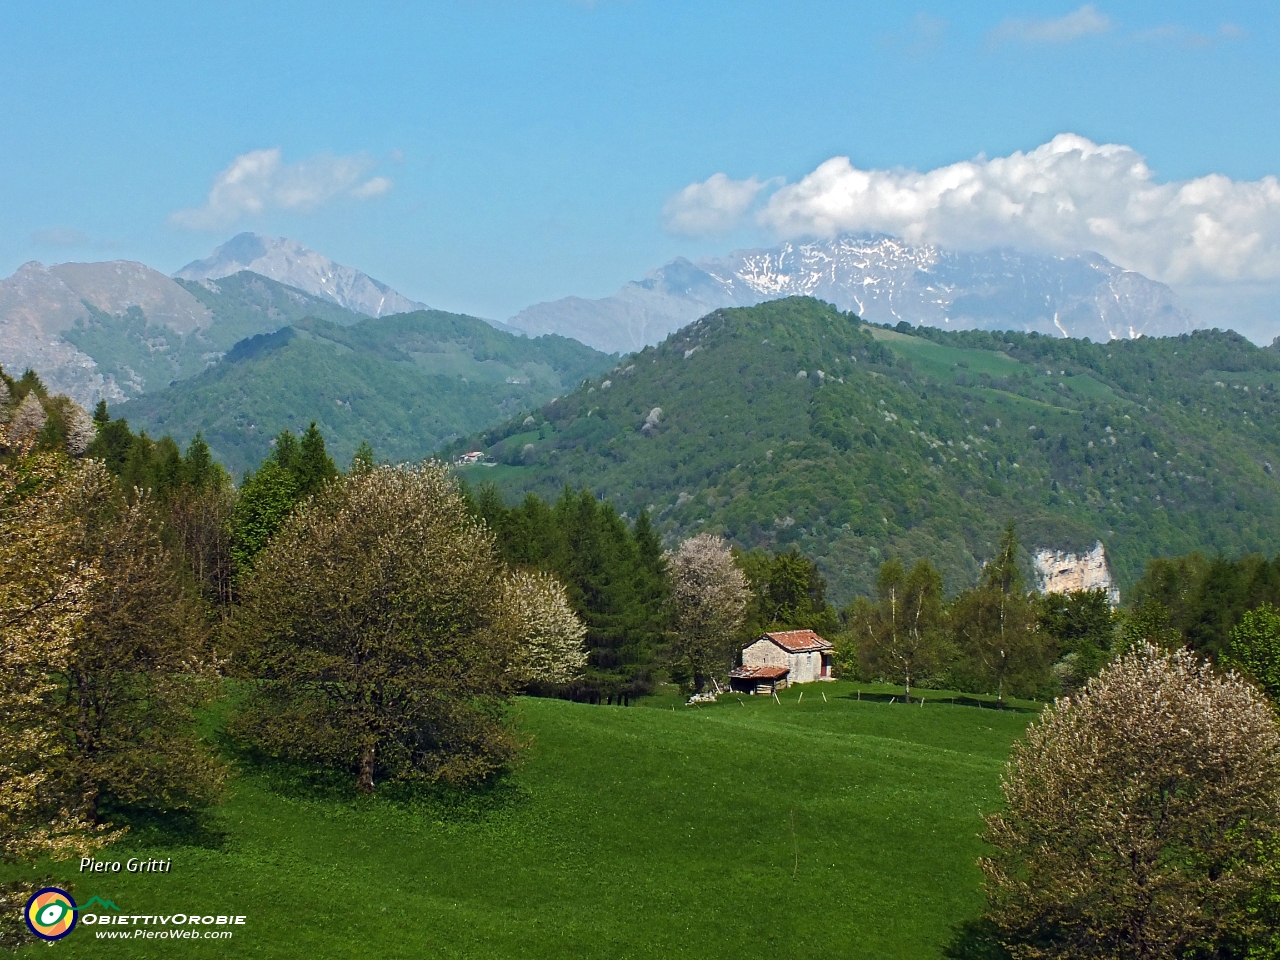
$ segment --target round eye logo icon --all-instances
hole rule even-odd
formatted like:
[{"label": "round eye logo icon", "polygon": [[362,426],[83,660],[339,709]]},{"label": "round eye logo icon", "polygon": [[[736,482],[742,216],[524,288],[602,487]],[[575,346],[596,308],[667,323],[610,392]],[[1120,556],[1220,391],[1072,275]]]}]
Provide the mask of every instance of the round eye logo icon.
[{"label": "round eye logo icon", "polygon": [[77,908],[74,900],[66,891],[55,887],[48,887],[36,891],[27,902],[24,912],[24,917],[29,928],[35,936],[47,941],[54,941],[62,939],[74,929],[77,921]]}]

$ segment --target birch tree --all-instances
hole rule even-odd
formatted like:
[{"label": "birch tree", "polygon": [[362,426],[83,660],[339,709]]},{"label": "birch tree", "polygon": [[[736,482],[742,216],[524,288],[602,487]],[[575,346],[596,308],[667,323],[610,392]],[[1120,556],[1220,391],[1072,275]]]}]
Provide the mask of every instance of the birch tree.
[{"label": "birch tree", "polygon": [[882,565],[878,578],[878,603],[857,604],[852,628],[858,640],[859,657],[866,674],[903,684],[905,700],[910,700],[912,685],[922,677],[936,673],[948,664],[952,651],[944,630],[944,613],[941,575],[925,560],[918,561],[908,573],[895,559]]},{"label": "birch tree", "polygon": [[672,661],[686,674],[695,692],[699,692],[716,669],[724,667],[729,661],[732,646],[742,628],[750,592],[746,577],[734,562],[729,546],[723,538],[709,534],[701,534],[682,542],[677,550],[666,555],[666,564],[670,573],[675,632],[672,647]]}]

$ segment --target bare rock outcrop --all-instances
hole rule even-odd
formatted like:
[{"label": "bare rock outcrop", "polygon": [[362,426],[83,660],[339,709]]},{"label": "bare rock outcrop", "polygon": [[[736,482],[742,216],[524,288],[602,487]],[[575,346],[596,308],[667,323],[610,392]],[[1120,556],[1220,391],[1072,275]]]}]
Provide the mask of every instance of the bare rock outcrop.
[{"label": "bare rock outcrop", "polygon": [[1042,593],[1066,593],[1074,591],[1104,589],[1113,608],[1120,603],[1119,589],[1115,584],[1107,563],[1104,546],[1099,540],[1092,550],[1079,554],[1042,548],[1033,554],[1033,564],[1036,574],[1038,587]]}]

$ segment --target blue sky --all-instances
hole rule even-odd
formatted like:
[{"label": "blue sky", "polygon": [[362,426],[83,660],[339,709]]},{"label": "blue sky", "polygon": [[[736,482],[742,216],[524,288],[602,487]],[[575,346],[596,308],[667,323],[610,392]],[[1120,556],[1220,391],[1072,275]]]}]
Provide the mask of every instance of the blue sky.
[{"label": "blue sky", "polygon": [[[1280,23],[1273,3],[1107,3],[814,3],[474,0],[457,3],[3,4],[0,12],[0,274],[28,261],[136,259],[171,272],[244,228],[294,238],[434,306],[503,319],[530,303],[566,295],[602,296],[676,255],[711,255],[815,229],[914,224],[901,210],[878,219],[860,207],[834,222],[800,206],[794,190],[834,158],[848,158],[847,170],[873,172],[875,188],[924,197],[932,187],[900,171],[928,172],[973,159],[1029,155],[1061,134],[1128,147],[1102,167],[1058,168],[1057,190],[1090,195],[1089,225],[1110,217],[1105,205],[1168,204],[1186,180],[1200,199],[1136,224],[1120,217],[1107,255],[1168,280],[1188,294],[1270,298],[1280,277],[1280,202],[1263,178],[1280,173]],[[919,226],[919,239],[979,244],[983,237],[1054,248],[1077,241],[1079,232],[1033,225],[1005,235],[993,220],[967,215]],[[1177,238],[1207,217],[1224,225],[1187,262]],[[1143,161],[1149,196],[1096,181]],[[972,167],[990,190],[1005,190],[1009,173],[980,161]]]}]

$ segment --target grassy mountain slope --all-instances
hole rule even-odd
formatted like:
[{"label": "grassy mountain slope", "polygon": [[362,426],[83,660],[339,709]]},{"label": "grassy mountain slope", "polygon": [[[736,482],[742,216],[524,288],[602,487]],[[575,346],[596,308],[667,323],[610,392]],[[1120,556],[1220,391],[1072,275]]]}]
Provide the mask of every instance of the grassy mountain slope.
[{"label": "grassy mountain slope", "polygon": [[236,474],[258,463],[268,451],[271,438],[286,427],[297,431],[316,420],[339,462],[347,461],[363,439],[372,443],[380,457],[410,461],[428,455],[443,441],[481,429],[519,411],[544,402],[608,366],[614,359],[571,340],[554,336],[529,339],[507,334],[473,318],[434,311],[419,311],[342,326],[319,319],[302,319],[275,332],[252,337],[233,346],[222,359],[197,376],[131,402],[120,411],[134,425],[155,434],[167,433],[184,443],[201,430],[215,455]]},{"label": "grassy mountain slope", "polygon": [[113,315],[86,305],[91,319],[78,322],[62,335],[80,350],[94,358],[103,374],[113,374],[122,387],[133,394],[155,391],[177,381],[196,376],[238,341],[258,334],[269,333],[305,317],[314,317],[344,326],[360,322],[363,316],[256,274],[243,272],[208,285],[190,281],[176,281],[212,311],[209,324],[185,335],[166,325],[152,322],[139,307],[131,307],[124,314]]},{"label": "grassy mountain slope", "polygon": [[[512,498],[530,490],[551,497],[564,483],[588,485],[632,514],[647,508],[669,538],[701,529],[721,530],[741,544],[799,548],[817,559],[838,601],[869,590],[884,557],[929,557],[942,567],[952,590],[974,580],[1005,522],[1017,520],[1023,542],[1031,548],[1106,545],[1122,586],[1133,582],[1149,556],[1194,550],[1274,553],[1280,525],[1280,393],[1280,355],[1224,331],[1103,344],[1019,334],[879,328],[809,298],[791,298],[750,308],[719,310],[540,411],[531,429],[521,416],[482,437],[487,450],[505,466],[471,473],[476,481],[493,480]],[[656,425],[644,427],[654,408],[662,408]]]},{"label": "grassy mountain slope", "polygon": [[[533,741],[528,760],[496,789],[456,804],[355,798],[297,770],[244,763],[229,800],[198,832],[139,825],[98,859],[173,858],[171,874],[78,875],[75,860],[45,867],[57,880],[74,881],[76,898],[107,897],[126,914],[168,915],[196,910],[247,916],[230,941],[188,940],[179,955],[192,957],[355,958],[710,958],[940,958],[955,926],[980,911],[980,814],[997,805],[999,770],[1031,714],[952,705],[928,691],[924,708],[856,698],[852,684],[833,683],[781,698],[747,697],[693,709],[661,697],[627,710],[527,698],[518,704],[520,727]],[[97,926],[83,921],[58,948],[60,956],[140,958],[178,955],[171,945],[97,939]],[[47,949],[32,943],[16,956],[48,957]]]}]

